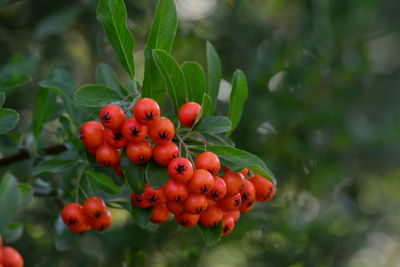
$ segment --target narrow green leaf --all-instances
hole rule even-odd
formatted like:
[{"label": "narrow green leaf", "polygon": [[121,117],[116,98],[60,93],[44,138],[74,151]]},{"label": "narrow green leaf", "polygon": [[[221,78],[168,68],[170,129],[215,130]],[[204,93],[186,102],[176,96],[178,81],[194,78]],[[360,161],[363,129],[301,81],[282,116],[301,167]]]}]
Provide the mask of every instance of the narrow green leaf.
[{"label": "narrow green leaf", "polygon": [[125,96],[129,93],[126,88],[122,87],[120,83],[115,72],[114,71],[109,65],[102,63],[103,64],[99,64],[96,68],[96,83],[111,88]]},{"label": "narrow green leaf", "polygon": [[72,76],[69,72],[64,69],[60,68],[56,68],[52,70],[52,71],[45,80],[40,81],[39,84],[42,87],[53,91],[62,96],[67,96],[71,98],[72,100],[74,89],[75,91],[75,85],[74,80]]},{"label": "narrow green leaf", "polygon": [[83,106],[94,107],[102,107],[108,104],[113,103],[117,103],[122,100],[122,96],[118,93],[112,89],[101,85],[84,85],[75,92],[74,96],[74,100],[79,104]]},{"label": "narrow green leaf", "polygon": [[5,93],[4,92],[0,92],[0,108],[3,107],[3,106],[5,102]]},{"label": "narrow green leaf", "polygon": [[134,37],[130,31],[127,26],[127,14],[125,5],[123,0],[99,0],[97,10],[97,18],[103,26],[105,32],[108,39],[110,43],[114,49],[118,58],[122,65],[129,74],[132,80],[135,76],[135,69],[133,53],[135,44],[135,40]]},{"label": "narrow green leaf", "polygon": [[222,234],[222,222],[223,221],[219,222],[217,226],[211,227],[207,227],[200,224],[198,225],[198,229],[200,230],[202,237],[204,241],[207,246],[211,246],[216,244],[221,240]]},{"label": "narrow green leaf", "polygon": [[4,77],[3,76],[16,74],[18,75],[23,74],[28,75],[32,74],[32,73],[36,66],[38,61],[38,57],[36,54],[32,54],[27,57],[25,57],[19,54],[17,54],[11,57],[11,58],[6,64],[0,71],[0,77]]},{"label": "narrow green leaf", "polygon": [[168,93],[173,104],[176,112],[186,102],[187,96],[187,92],[185,80],[183,73],[179,66],[172,56],[166,52],[161,50],[153,50],[153,57],[156,64],[165,82]]},{"label": "narrow green leaf", "polygon": [[[244,168],[247,168],[252,171],[270,180],[276,185],[276,179],[265,163],[258,157],[246,151],[242,150],[229,146],[215,146],[209,145],[206,150],[217,154],[221,162],[233,171],[238,172]],[[194,151],[201,152],[205,149],[203,146],[194,146],[191,147]]]},{"label": "narrow green leaf", "polygon": [[169,53],[171,51],[174,40],[177,27],[177,13],[174,1],[172,0],[160,0],[157,7],[153,21],[148,38],[147,45],[145,49],[145,70],[143,83],[142,94],[145,97],[150,97],[156,100],[161,106],[163,103],[163,99],[165,91],[165,85],[160,73],[153,59],[152,52],[153,49],[160,49]]},{"label": "narrow green leaf", "polygon": [[18,207],[21,207],[27,204],[32,200],[33,196],[33,191],[31,186],[27,184],[23,184],[23,183],[18,185],[18,191],[19,189],[18,198]]},{"label": "narrow green leaf", "polygon": [[228,137],[224,134],[218,134],[206,132],[202,132],[202,134],[207,140],[209,144],[216,145],[222,145],[231,146],[235,146],[235,143]]},{"label": "narrow green leaf", "polygon": [[232,90],[230,96],[229,111],[228,115],[232,123],[232,127],[227,134],[228,136],[235,130],[239,123],[242,116],[243,111],[245,102],[248,96],[248,87],[246,77],[244,73],[240,70],[236,70],[233,75],[232,82]]},{"label": "narrow green leaf", "polygon": [[12,174],[7,173],[0,181],[0,235],[3,235],[8,225],[11,221],[16,211],[18,203],[18,186],[17,181]]},{"label": "narrow green leaf", "polygon": [[123,155],[121,158],[121,167],[127,182],[132,191],[139,193],[143,192],[144,188],[145,179],[146,165],[140,165],[132,163],[126,156],[127,155]]},{"label": "narrow green leaf", "polygon": [[15,73],[16,74],[11,74],[5,75],[0,77],[0,90],[8,91],[12,89],[14,89],[23,85],[31,81],[32,81],[32,77],[30,76],[32,75]]},{"label": "narrow green leaf", "polygon": [[112,178],[104,174],[92,171],[85,171],[86,177],[93,179],[98,186],[100,188],[107,193],[112,194],[117,194],[120,192],[120,188],[112,181]]},{"label": "narrow green leaf", "polygon": [[34,106],[33,119],[32,125],[34,136],[37,137],[41,132],[44,124],[50,119],[52,115],[55,110],[56,104],[56,95],[55,93],[44,88],[39,88],[35,98]]},{"label": "narrow green leaf", "polygon": [[137,226],[141,228],[142,229],[146,229],[150,224],[150,218],[152,210],[152,207],[144,209],[140,208],[136,206],[132,203],[132,210],[131,208],[132,215]]},{"label": "narrow green leaf", "polygon": [[199,126],[196,130],[200,132],[219,133],[223,133],[229,131],[231,128],[231,122],[228,117],[222,116],[207,116]]},{"label": "narrow green leaf", "polygon": [[211,99],[209,95],[204,93],[203,98],[201,105],[201,111],[192,127],[192,129],[196,129],[207,115],[209,114],[211,107]]},{"label": "narrow green leaf", "polygon": [[40,174],[45,172],[56,173],[60,173],[64,171],[66,169],[70,167],[78,161],[74,160],[68,160],[54,159],[51,159],[40,162],[33,170],[31,175],[36,176]]},{"label": "narrow green leaf", "polygon": [[164,185],[165,183],[169,178],[167,170],[167,168],[160,166],[154,162],[150,161],[147,166],[146,171],[146,175],[148,183],[154,188],[158,188]]},{"label": "narrow green leaf", "polygon": [[211,43],[207,42],[206,48],[207,60],[207,69],[208,89],[208,93],[210,96],[212,101],[211,110],[210,114],[213,114],[216,108],[217,101],[219,90],[222,74],[221,66],[221,62],[219,57],[215,49]]},{"label": "narrow green leaf", "polygon": [[15,111],[11,109],[4,108],[0,108],[0,135],[4,134],[10,131],[15,127],[19,120],[19,114]]},{"label": "narrow green leaf", "polygon": [[188,100],[193,101],[197,103],[201,103],[203,96],[207,91],[207,83],[205,73],[201,65],[196,62],[185,62],[182,66],[182,70],[184,74],[187,88],[188,92]]}]

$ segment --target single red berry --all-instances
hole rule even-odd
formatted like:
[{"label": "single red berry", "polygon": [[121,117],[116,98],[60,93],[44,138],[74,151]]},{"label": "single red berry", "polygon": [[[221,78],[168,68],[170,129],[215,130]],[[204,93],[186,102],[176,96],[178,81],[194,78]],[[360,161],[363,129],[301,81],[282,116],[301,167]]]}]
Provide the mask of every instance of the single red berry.
[{"label": "single red berry", "polygon": [[124,173],[122,171],[120,164],[117,164],[114,168],[114,170],[115,174],[121,177],[124,177]]},{"label": "single red berry", "polygon": [[96,148],[100,146],[104,143],[104,128],[102,124],[96,121],[89,121],[85,123],[81,126],[80,133],[80,138],[84,144],[87,148]]},{"label": "single red berry", "polygon": [[219,203],[219,204],[223,209],[228,210],[234,210],[239,209],[239,208],[242,203],[242,201],[240,193],[236,193],[238,194],[230,196],[225,196]]},{"label": "single red berry", "polygon": [[243,177],[247,177],[247,176],[249,172],[250,171],[246,168],[242,169],[240,172],[245,176]]},{"label": "single red berry", "polygon": [[123,136],[120,130],[105,129],[104,134],[104,136],[105,142],[118,149],[121,148],[125,147],[127,145],[127,141],[126,140]]},{"label": "single red berry", "polygon": [[272,199],[275,194],[275,186],[272,182],[257,174],[256,173],[250,180],[253,184],[255,188],[256,196],[256,200],[262,202],[266,202]]},{"label": "single red berry", "polygon": [[225,181],[221,178],[217,176],[214,176],[214,185],[210,191],[206,194],[207,197],[214,200],[214,201],[218,201],[225,197],[227,190]]},{"label": "single red berry", "polygon": [[152,153],[152,148],[150,142],[146,140],[143,141],[139,143],[128,143],[126,150],[126,154],[129,159],[133,162],[137,164],[142,164],[146,163],[151,159]]},{"label": "single red berry", "polygon": [[149,203],[153,205],[160,204],[165,204],[167,200],[165,196],[164,189],[164,187],[161,187],[156,189],[152,188],[149,184],[146,184],[144,190],[144,195],[146,199]]},{"label": "single red berry", "polygon": [[173,124],[168,118],[164,117],[160,117],[160,118],[156,120],[152,123],[149,126],[149,136],[153,141],[154,142],[158,144],[165,144],[169,142],[173,139],[175,133],[175,129]]},{"label": "single red berry", "polygon": [[197,103],[193,102],[187,102],[181,106],[178,112],[178,117],[181,124],[187,127],[192,127],[196,120],[201,110],[201,106]]},{"label": "single red berry", "polygon": [[244,181],[244,188],[242,192],[241,193],[242,199],[242,203],[251,201],[255,200],[256,192],[255,194],[255,189],[253,183],[246,179]]},{"label": "single red berry", "polygon": [[226,171],[223,176],[222,178],[223,178],[226,184],[227,190],[227,195],[234,195],[243,191],[244,187],[244,178],[242,174],[237,173],[229,171]]},{"label": "single red berry", "polygon": [[194,193],[205,194],[209,192],[212,188],[214,184],[214,179],[212,175],[206,170],[202,169],[197,169],[194,173],[188,184],[188,187],[190,191]]},{"label": "single red berry", "polygon": [[135,104],[132,111],[136,119],[139,123],[147,125],[158,119],[160,116],[160,108],[157,102],[154,100],[150,98],[143,98],[139,100],[135,103]]},{"label": "single red berry", "polygon": [[200,223],[208,227],[214,227],[221,221],[223,217],[223,213],[221,208],[217,205],[213,205],[213,206],[207,208],[207,210],[200,215]]},{"label": "single red berry", "polygon": [[239,207],[240,212],[245,213],[251,211],[254,207],[256,202],[255,199],[254,200],[243,202],[240,207],[240,209]]},{"label": "single red berry", "polygon": [[112,219],[110,211],[107,208],[100,218],[90,218],[90,223],[92,228],[97,231],[103,231],[108,230],[112,223]]},{"label": "single red berry", "polygon": [[154,223],[161,224],[167,221],[169,216],[169,211],[165,205],[163,204],[159,205],[155,205],[153,208],[150,220]]},{"label": "single red berry", "polygon": [[91,227],[89,223],[89,219],[87,215],[85,214],[84,209],[81,204],[75,203],[70,203],[63,208],[62,213],[62,218],[64,222],[71,230],[72,231],[76,233],[82,233],[88,231]]},{"label": "single red berry", "polygon": [[136,119],[137,118],[131,117],[133,118],[130,118],[124,122],[121,128],[121,131],[125,139],[129,142],[138,143],[144,141],[147,135],[148,131],[148,127],[144,124],[140,124]]},{"label": "single red berry", "polygon": [[194,214],[199,214],[203,212],[207,209],[208,202],[206,197],[204,195],[198,194],[190,194],[183,203],[186,212]]},{"label": "single red berry", "polygon": [[239,219],[241,215],[241,212],[238,210],[225,210],[223,211],[224,217],[228,216],[232,216],[234,219],[235,224]]},{"label": "single red berry", "polygon": [[103,125],[107,128],[111,129],[115,129],[115,130],[120,128],[124,122],[125,118],[125,115],[123,110],[120,106],[112,104],[105,106],[100,112],[100,119]]},{"label": "single red berry", "polygon": [[189,181],[192,177],[194,172],[193,169],[192,163],[187,159],[182,157],[180,157],[173,159],[168,165],[168,173],[171,178],[178,182],[185,183]]},{"label": "single red berry", "polygon": [[203,152],[197,156],[195,160],[195,164],[197,169],[203,169],[207,170],[213,175],[217,175],[220,169],[220,163],[219,159],[217,155],[211,152]]},{"label": "single red berry", "polygon": [[149,203],[145,197],[143,193],[139,195],[134,192],[132,192],[131,195],[131,199],[134,204],[135,205],[140,208],[148,208],[153,205]]},{"label": "single red berry", "polygon": [[177,223],[184,227],[192,227],[198,223],[200,216],[199,214],[181,213],[183,214],[175,215],[175,218],[177,222]]},{"label": "single red berry", "polygon": [[168,166],[169,162],[180,155],[178,146],[174,143],[173,142],[169,142],[165,144],[156,144],[153,148],[153,158],[159,165],[164,166]]},{"label": "single red berry", "polygon": [[120,161],[120,154],[117,149],[108,144],[103,144],[103,145],[99,147],[96,151],[96,159],[98,163],[106,167],[113,167],[117,165]]},{"label": "single red berry", "polygon": [[233,217],[231,216],[224,216],[222,220],[222,235],[225,236],[231,233],[233,230],[235,226],[235,222]]},{"label": "single red berry", "polygon": [[91,218],[98,218],[100,217],[106,212],[107,208],[105,203],[101,198],[93,196],[86,199],[83,205],[84,211],[87,216]]},{"label": "single red berry", "polygon": [[174,215],[178,215],[183,213],[185,212],[184,207],[182,202],[167,201],[166,206],[170,212],[174,214]]},{"label": "single red berry", "polygon": [[186,185],[175,181],[175,180],[170,179],[165,183],[164,188],[164,192],[167,199],[167,200],[177,202],[181,202],[187,198],[189,194],[189,193],[188,189]]},{"label": "single red berry", "polygon": [[2,261],[0,261],[0,266],[9,267],[23,267],[24,263],[23,259],[20,253],[15,249],[11,247],[7,246],[1,249],[2,257]]}]

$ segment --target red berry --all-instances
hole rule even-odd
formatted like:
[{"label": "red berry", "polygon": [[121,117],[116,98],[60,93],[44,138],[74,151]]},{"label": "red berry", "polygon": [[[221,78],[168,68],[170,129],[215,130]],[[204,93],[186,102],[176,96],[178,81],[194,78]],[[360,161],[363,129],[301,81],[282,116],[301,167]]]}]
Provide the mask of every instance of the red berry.
[{"label": "red berry", "polygon": [[237,173],[229,171],[226,171],[223,176],[222,178],[223,178],[226,184],[227,190],[227,195],[234,195],[243,191],[244,187],[244,178],[242,174]]},{"label": "red berry", "polygon": [[89,121],[85,123],[81,126],[80,133],[80,138],[84,144],[87,148],[96,148],[100,146],[104,143],[104,133],[103,135],[104,128],[102,124],[96,121]]},{"label": "red berry", "polygon": [[175,215],[175,218],[177,222],[177,223],[184,227],[192,227],[198,223],[200,216],[199,214],[181,213],[183,214]]},{"label": "red berry", "polygon": [[126,150],[126,154],[129,159],[133,162],[137,164],[142,164],[146,163],[151,159],[152,153],[152,148],[150,142],[146,140],[143,141],[139,143],[128,143]]},{"label": "red berry", "polygon": [[214,185],[212,189],[206,194],[207,197],[216,201],[218,201],[225,197],[227,190],[225,181],[221,178],[217,176],[214,176]]},{"label": "red berry", "polygon": [[190,194],[187,198],[183,203],[185,209],[188,213],[195,214],[199,214],[203,212],[207,209],[208,202],[206,197],[204,195],[198,194]]},{"label": "red berry", "polygon": [[195,160],[195,164],[197,169],[203,169],[207,170],[213,175],[217,175],[220,169],[220,163],[219,159],[217,155],[211,152],[203,152],[197,156]]},{"label": "red berry", "polygon": [[141,124],[133,117],[124,122],[122,126],[121,131],[125,139],[129,142],[138,143],[144,141],[147,135],[148,131],[148,127],[143,124]]},{"label": "red berry", "polygon": [[250,211],[254,208],[255,204],[255,200],[250,200],[252,201],[247,201],[242,203],[239,209],[240,209],[240,212],[245,213]]},{"label": "red berry", "polygon": [[186,185],[175,181],[176,180],[169,180],[165,183],[164,188],[164,192],[167,199],[167,200],[176,202],[180,202],[184,200],[188,197],[189,193]]},{"label": "red berry", "polygon": [[256,174],[250,180],[253,184],[255,188],[256,196],[256,200],[262,202],[266,202],[272,199],[275,193],[275,185],[270,181],[261,176]]},{"label": "red berry", "polygon": [[200,215],[200,223],[208,227],[213,227],[217,225],[222,219],[223,217],[223,213],[221,208],[217,205],[213,205],[213,206],[207,208],[207,210]]},{"label": "red berry", "polygon": [[133,112],[136,119],[139,123],[148,125],[149,124],[160,117],[160,108],[157,102],[154,100],[150,98],[143,98],[139,100],[135,103],[135,104],[132,111]]},{"label": "red berry", "polygon": [[112,104],[105,106],[100,112],[100,119],[102,123],[106,128],[113,129],[119,129],[122,125],[123,124],[125,119],[125,115],[123,110],[120,106]]},{"label": "red berry", "polygon": [[247,176],[249,172],[250,171],[246,168],[242,169],[240,172],[245,176],[243,177],[247,177]]},{"label": "red berry", "polygon": [[105,203],[101,198],[97,197],[93,196],[95,197],[90,197],[87,199],[85,201],[83,205],[84,211],[87,216],[91,218],[98,218],[100,217],[106,212],[107,208]]},{"label": "red berry", "polygon": [[9,267],[23,267],[24,263],[23,259],[20,253],[15,249],[7,246],[3,248],[1,250],[3,258],[1,262],[0,260],[0,266]]},{"label": "red berry", "polygon": [[106,209],[102,216],[98,218],[90,218],[90,223],[92,228],[97,231],[104,231],[108,229],[111,225],[112,223],[112,219],[111,214],[108,209]]},{"label": "red berry", "polygon": [[187,127],[192,127],[196,120],[201,110],[201,106],[197,103],[193,102],[187,102],[181,106],[178,112],[178,117],[181,124]]},{"label": "red berry", "polygon": [[255,189],[253,183],[246,179],[244,181],[244,188],[242,192],[241,191],[242,200],[243,204],[245,202],[249,202],[255,200],[256,192],[255,194]]},{"label": "red berry", "polygon": [[114,168],[114,170],[115,174],[121,177],[124,177],[124,173],[122,171],[120,164],[117,164]]},{"label": "red berry", "polygon": [[132,192],[131,195],[131,199],[134,204],[135,205],[140,208],[149,208],[151,205],[147,200],[144,195],[144,193],[143,193],[140,195],[139,195],[134,192]]},{"label": "red berry", "polygon": [[232,216],[234,219],[235,224],[239,219],[241,214],[239,210],[225,210],[223,211],[224,217],[228,216]]},{"label": "red berry", "polygon": [[89,223],[89,219],[87,215],[85,214],[84,209],[80,204],[76,203],[70,203],[63,208],[62,213],[62,218],[64,222],[71,230],[72,231],[76,233],[82,233],[88,231],[91,227]]},{"label": "red berry", "polygon": [[160,117],[149,125],[149,136],[153,141],[154,142],[158,144],[165,144],[169,142],[173,139],[175,133],[175,129],[173,124],[168,118],[164,117]]},{"label": "red berry", "polygon": [[172,159],[179,157],[179,151],[178,147],[175,143],[171,142],[169,142],[165,144],[156,144],[153,149],[153,158],[159,165],[163,166],[167,166]]},{"label": "red berry", "polygon": [[146,184],[144,190],[144,195],[146,199],[149,203],[153,205],[160,204],[165,204],[167,200],[165,196],[164,189],[163,187],[158,188],[156,189],[152,188],[149,184]]},{"label": "red berry", "polygon": [[239,209],[240,205],[242,204],[240,192],[235,195],[229,196],[225,196],[219,203],[219,204],[223,209],[228,210],[234,210]]},{"label": "red berry", "polygon": [[222,235],[225,236],[231,233],[235,226],[235,222],[233,217],[231,216],[224,216],[222,220]]},{"label": "red berry", "polygon": [[99,147],[96,151],[96,159],[99,163],[100,164],[106,167],[113,167],[117,165],[120,161],[120,154],[117,149],[108,144],[103,144],[103,145]]},{"label": "red berry", "polygon": [[185,212],[184,207],[182,202],[167,201],[166,206],[170,212],[174,214],[174,215],[178,215],[183,213]]},{"label": "red berry", "polygon": [[106,142],[115,148],[117,148],[117,149],[125,147],[127,145],[127,141],[126,140],[123,136],[120,130],[105,129],[104,134],[104,138]]},{"label": "red berry", "polygon": [[150,217],[151,222],[161,224],[167,221],[169,216],[169,211],[164,204],[160,204],[162,205],[155,205],[152,211],[151,218]]},{"label": "red berry", "polygon": [[178,182],[185,183],[189,181],[192,178],[193,174],[193,167],[191,162],[187,159],[182,157],[180,157],[173,159],[168,165],[168,173],[171,178]]},{"label": "red berry", "polygon": [[194,173],[188,184],[188,187],[190,191],[194,193],[205,194],[211,190],[214,184],[214,179],[212,175],[207,171],[203,169],[197,169]]}]

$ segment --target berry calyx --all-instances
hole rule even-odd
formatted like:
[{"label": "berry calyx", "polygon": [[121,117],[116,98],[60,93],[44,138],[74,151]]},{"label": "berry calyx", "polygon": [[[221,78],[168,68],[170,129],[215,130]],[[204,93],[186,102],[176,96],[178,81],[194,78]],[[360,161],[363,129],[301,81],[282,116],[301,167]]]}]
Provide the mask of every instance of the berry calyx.
[{"label": "berry calyx", "polygon": [[135,119],[137,118],[132,117],[125,121],[122,126],[121,129],[122,134],[127,141],[129,142],[138,143],[144,141],[146,137],[148,132],[148,127],[145,125],[140,123]]},{"label": "berry calyx", "polygon": [[173,124],[168,118],[164,117],[160,117],[149,125],[149,136],[152,140],[154,142],[158,144],[165,144],[169,142],[173,139],[175,133],[175,129]]},{"label": "berry calyx", "polygon": [[152,148],[150,142],[146,140],[143,141],[139,143],[128,143],[126,150],[126,154],[129,159],[133,162],[137,164],[142,164],[146,163],[151,159],[152,153]]},{"label": "berry calyx", "polygon": [[179,157],[179,150],[178,146],[174,143],[173,142],[169,142],[165,144],[156,144],[153,148],[153,158],[159,165],[164,166],[168,166],[168,165],[172,159]]},{"label": "berry calyx", "polygon": [[189,181],[192,177],[194,172],[193,169],[192,163],[187,159],[182,157],[180,157],[173,159],[168,165],[168,175],[173,179],[178,182],[185,183]]},{"label": "berry calyx", "polygon": [[186,126],[187,127],[192,127],[196,120],[201,110],[201,106],[197,103],[193,102],[187,102],[181,106],[178,112],[178,118],[182,125]]},{"label": "berry calyx", "polygon": [[197,169],[204,169],[208,171],[213,175],[217,175],[220,169],[220,161],[217,155],[211,152],[203,152],[196,157],[195,161],[195,165]]},{"label": "berry calyx", "polygon": [[115,130],[120,128],[124,122],[125,118],[125,115],[123,110],[120,106],[112,104],[105,106],[100,112],[100,120],[105,127],[110,129],[114,129]]}]

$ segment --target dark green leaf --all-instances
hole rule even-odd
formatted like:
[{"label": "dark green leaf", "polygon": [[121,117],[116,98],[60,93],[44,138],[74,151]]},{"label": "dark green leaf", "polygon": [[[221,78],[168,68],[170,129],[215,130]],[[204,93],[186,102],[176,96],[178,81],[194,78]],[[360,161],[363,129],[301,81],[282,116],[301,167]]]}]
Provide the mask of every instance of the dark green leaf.
[{"label": "dark green leaf", "polygon": [[[209,145],[206,150],[217,154],[221,161],[223,165],[225,165],[233,171],[238,172],[244,168],[247,168],[252,171],[270,180],[276,185],[276,180],[274,176],[265,163],[258,157],[246,151],[242,150],[229,146],[215,146]],[[199,152],[204,150],[204,146],[193,146],[192,149]]]},{"label": "dark green leaf", "polygon": [[19,192],[18,197],[18,207],[21,207],[27,204],[32,200],[33,196],[33,191],[31,186],[27,184],[19,184],[18,187]]},{"label": "dark green leaf", "polygon": [[208,89],[208,93],[211,98],[212,102],[210,115],[211,114],[213,114],[216,108],[218,93],[222,75],[221,64],[220,59],[215,49],[211,43],[207,42],[206,48],[207,58],[207,69]]},{"label": "dark green leaf", "polygon": [[202,100],[203,96],[207,91],[207,83],[205,73],[201,65],[196,62],[185,62],[182,66],[182,70],[184,74],[186,82],[186,86],[188,91],[188,100],[193,101],[200,104]]},{"label": "dark green leaf", "polygon": [[36,66],[38,61],[38,58],[36,54],[31,54],[30,56],[26,57],[21,56],[20,54],[15,54],[0,71],[0,77],[4,77],[2,76],[17,74],[17,75],[21,74],[25,74],[27,75],[32,73]]},{"label": "dark green leaf", "polygon": [[16,211],[18,203],[18,187],[17,181],[11,174],[7,173],[0,181],[0,235],[3,235],[9,223],[11,222],[12,218]]},{"label": "dark green leaf", "polygon": [[10,74],[0,77],[0,90],[8,91],[15,88],[19,87],[31,81],[32,79],[32,77],[30,75],[26,74],[20,74],[16,73],[14,74]]},{"label": "dark green leaf", "polygon": [[24,229],[23,225],[20,223],[10,223],[5,230],[3,236],[4,240],[11,243],[16,241],[22,236]]},{"label": "dark green leaf", "polygon": [[248,90],[247,81],[244,73],[240,70],[236,70],[233,75],[232,82],[232,90],[230,96],[229,111],[228,115],[232,123],[232,126],[230,130],[227,134],[228,136],[235,130],[239,123],[243,113],[244,105],[248,95]]},{"label": "dark green leaf", "polygon": [[161,105],[163,101],[163,97],[165,92],[165,85],[160,73],[154,62],[152,54],[152,49],[160,49],[169,52],[171,51],[177,27],[177,14],[175,5],[173,0],[161,0],[158,5],[155,14],[145,50],[145,70],[143,83],[142,94],[145,97],[150,97],[156,100]]},{"label": "dark green leaf", "polygon": [[42,173],[46,172],[55,173],[59,173],[70,167],[78,161],[74,160],[68,160],[52,159],[48,159],[50,160],[43,161],[38,164],[33,170],[32,175],[35,176]]},{"label": "dark green leaf", "polygon": [[61,33],[65,31],[73,22],[76,18],[80,12],[80,8],[76,6],[71,6],[63,9],[48,16],[41,20],[38,25],[35,31],[35,35],[36,35],[38,39],[43,39],[47,37],[52,35]]},{"label": "dark green leaf", "polygon": [[146,169],[146,165],[140,165],[132,163],[126,156],[127,155],[123,155],[121,158],[121,167],[127,182],[132,191],[139,193],[143,192],[144,188],[145,175]]},{"label": "dark green leaf", "polygon": [[222,222],[223,221],[219,222],[217,226],[213,227],[207,227],[200,224],[199,223],[198,227],[201,233],[202,237],[204,241],[207,246],[211,246],[217,244],[220,240],[222,236]]},{"label": "dark green leaf", "polygon": [[1,108],[0,109],[0,135],[4,134],[10,131],[15,127],[19,120],[19,114],[15,111],[11,109]]},{"label": "dark green leaf", "polygon": [[134,63],[133,52],[135,44],[135,39],[130,31],[127,26],[127,14],[125,5],[123,0],[99,0],[97,10],[97,18],[103,26],[105,32],[110,43],[114,49],[118,58],[122,65],[129,74],[132,80],[135,76],[135,67]]},{"label": "dark green leaf", "polygon": [[209,95],[208,94],[204,94],[203,99],[201,105],[201,111],[192,127],[194,129],[196,129],[207,115],[209,114],[211,107],[211,100]]},{"label": "dark green leaf", "polygon": [[120,188],[112,181],[112,178],[104,174],[92,171],[86,171],[85,173],[87,177],[94,180],[98,186],[99,187],[104,191],[110,194],[117,194],[120,192]]},{"label": "dark green leaf", "polygon": [[0,8],[2,8],[6,6],[11,0],[0,0]]},{"label": "dark green leaf", "polygon": [[228,137],[224,134],[217,134],[206,132],[202,133],[202,134],[207,140],[210,144],[215,145],[220,145],[235,146],[235,143]]},{"label": "dark green leaf", "polygon": [[231,122],[228,117],[222,116],[207,116],[199,126],[197,129],[200,132],[219,133],[223,133],[229,131],[231,128]]},{"label": "dark green leaf", "polygon": [[140,208],[136,206],[132,203],[132,210],[131,208],[132,215],[136,224],[141,228],[144,229],[148,227],[150,223],[150,218],[152,210],[152,207],[144,209]]},{"label": "dark green leaf", "polygon": [[176,112],[186,101],[187,96],[187,92],[185,80],[183,73],[179,66],[172,56],[166,52],[161,50],[153,50],[153,57],[156,64],[164,80],[168,93],[173,104]]},{"label": "dark green leaf", "polygon": [[72,233],[70,229],[66,226],[61,217],[62,216],[58,216],[57,220],[56,220],[54,228],[55,228],[55,234],[54,239],[55,247],[57,251],[65,251],[70,248],[73,244],[74,240],[78,238],[76,234]]},{"label": "dark green leaf", "polygon": [[108,65],[106,64],[99,64],[96,68],[96,83],[110,88],[115,90],[123,95],[127,95],[129,92],[123,87],[121,85],[114,70]]},{"label": "dark green leaf", "polygon": [[39,84],[41,87],[52,90],[62,96],[67,96],[71,98],[72,98],[75,87],[74,80],[70,73],[67,71],[61,68],[56,68],[52,70],[52,71],[45,80],[40,81]]},{"label": "dark green leaf", "polygon": [[122,96],[114,90],[104,86],[100,85],[85,85],[80,88],[75,92],[74,97],[75,101],[79,104],[83,106],[94,107],[102,107],[108,104],[113,103],[117,103],[122,100]]},{"label": "dark green leaf", "polygon": [[33,132],[36,137],[41,133],[43,126],[50,118],[55,110],[56,105],[56,95],[55,93],[44,88],[39,88],[39,89],[36,95],[34,105],[33,120],[32,124]]},{"label": "dark green leaf", "polygon": [[5,102],[5,93],[4,92],[0,92],[0,108],[3,107],[3,106]]},{"label": "dark green leaf", "polygon": [[168,174],[167,169],[166,167],[159,166],[159,165],[152,161],[150,161],[147,166],[146,171],[146,175],[148,183],[154,188],[158,188],[164,185],[165,183],[169,178]]}]

